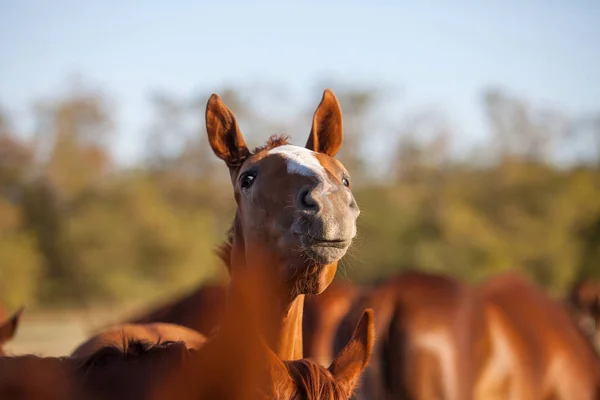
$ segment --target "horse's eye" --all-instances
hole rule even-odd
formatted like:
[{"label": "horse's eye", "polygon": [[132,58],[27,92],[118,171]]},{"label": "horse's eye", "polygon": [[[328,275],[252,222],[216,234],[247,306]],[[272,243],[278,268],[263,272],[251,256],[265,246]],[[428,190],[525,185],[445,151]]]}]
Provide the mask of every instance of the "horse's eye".
[{"label": "horse's eye", "polygon": [[350,184],[348,179],[345,177],[343,177],[342,180],[343,185],[347,187],[349,187]]},{"label": "horse's eye", "polygon": [[244,189],[248,189],[253,183],[255,179],[256,175],[256,173],[246,173],[244,174],[243,174],[240,180],[241,182],[241,188]]}]

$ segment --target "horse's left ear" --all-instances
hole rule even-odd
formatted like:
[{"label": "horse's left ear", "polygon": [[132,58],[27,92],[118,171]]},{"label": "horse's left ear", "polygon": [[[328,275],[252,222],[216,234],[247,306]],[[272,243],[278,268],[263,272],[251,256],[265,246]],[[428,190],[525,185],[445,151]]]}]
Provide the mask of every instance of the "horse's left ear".
[{"label": "horse's left ear", "polygon": [[343,135],[342,114],[340,105],[336,97],[330,89],[325,89],[321,102],[314,113],[311,131],[305,147],[313,151],[323,153],[332,157],[336,155],[342,144]]},{"label": "horse's left ear", "polygon": [[600,294],[596,294],[595,298],[591,307],[591,312],[594,317],[598,319],[600,319]]},{"label": "horse's left ear", "polygon": [[356,385],[362,372],[369,362],[374,342],[374,327],[373,310],[369,308],[364,311],[362,317],[357,325],[350,341],[338,354],[329,368],[337,383],[343,385],[350,394]]},{"label": "horse's left ear", "polygon": [[16,332],[18,326],[19,320],[24,308],[21,308],[8,320],[4,322],[0,325],[0,343],[3,343],[13,338],[13,337]]},{"label": "horse's left ear", "polygon": [[234,114],[223,102],[217,94],[212,94],[208,101],[205,114],[206,128],[210,145],[214,153],[220,158],[226,162],[230,170],[236,170],[250,154],[243,137]]}]

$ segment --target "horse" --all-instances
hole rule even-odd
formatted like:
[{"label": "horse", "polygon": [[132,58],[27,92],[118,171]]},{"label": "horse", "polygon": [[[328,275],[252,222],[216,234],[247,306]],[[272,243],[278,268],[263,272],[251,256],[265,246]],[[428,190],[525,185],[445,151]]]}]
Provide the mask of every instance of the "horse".
[{"label": "horse", "polygon": [[13,338],[16,333],[23,310],[23,307],[17,311],[11,316],[7,319],[1,322],[0,323],[0,356],[6,355],[3,349],[5,343],[9,341]]},{"label": "horse", "polygon": [[360,212],[351,190],[350,176],[342,164],[334,158],[341,146],[343,136],[341,107],[332,91],[327,88],[313,116],[311,132],[304,147],[289,144],[286,137],[272,136],[265,145],[250,151],[245,142],[234,114],[221,100],[217,94],[212,94],[208,100],[205,115],[206,129],[212,152],[228,166],[237,208],[226,244],[220,248],[221,256],[230,267],[230,287],[228,297],[234,295],[240,282],[236,272],[249,267],[266,269],[275,279],[275,289],[267,311],[271,323],[264,324],[272,329],[263,332],[269,346],[283,360],[302,359],[302,319],[305,294],[318,294],[324,291],[334,278],[339,260],[344,256],[357,233],[356,222]]},{"label": "horse", "polygon": [[372,362],[363,374],[357,397],[363,399],[450,399],[465,400],[472,399],[472,390],[477,379],[478,372],[484,362],[485,343],[482,339],[485,328],[483,312],[474,290],[469,286],[450,277],[415,271],[407,271],[391,277],[365,291],[354,303],[340,324],[334,342],[334,351],[342,347],[362,309],[368,307],[373,309],[376,319],[375,328],[377,339]]},{"label": "horse", "polygon": [[[239,334],[232,336],[222,333],[198,352],[195,367],[189,367],[161,385],[159,394],[152,399],[191,398],[272,399],[276,400],[293,399],[349,399],[362,371],[368,363],[374,342],[373,321],[373,314],[371,310],[365,310],[348,343],[336,356],[327,368],[308,358],[296,360],[282,360],[261,340],[252,340],[261,338],[260,334],[246,335],[244,343],[232,344],[240,341]],[[236,355],[234,360],[240,360],[233,366],[229,360],[232,354]],[[199,375],[196,371],[202,371]]]},{"label": "horse", "polygon": [[170,323],[180,325],[194,330],[208,337],[218,325],[225,308],[226,289],[226,285],[216,283],[201,285],[187,294],[153,310],[130,319],[124,323],[145,324],[159,322]]},{"label": "horse", "polygon": [[[253,376],[262,369],[252,366],[253,353],[247,351],[258,346],[245,346],[244,336],[264,338],[268,349],[284,362],[302,359],[302,314],[305,294],[318,294],[327,288],[335,275],[338,261],[344,256],[356,235],[356,223],[360,210],[352,195],[349,174],[340,162],[334,158],[342,144],[342,116],[339,104],[333,93],[327,88],[313,117],[312,129],[305,147],[290,145],[285,137],[271,136],[266,145],[250,151],[246,145],[234,115],[215,93],[209,98],[205,114],[208,139],[214,153],[225,162],[229,169],[237,208],[227,241],[218,252],[230,267],[230,281],[226,307],[218,333],[204,345],[198,354],[210,361],[200,369],[207,393],[239,393],[260,380],[248,379],[248,371]],[[347,377],[357,378],[369,359],[364,350],[372,347],[373,334],[368,334],[365,341],[351,339],[346,354],[359,354],[359,363],[347,361],[348,356],[335,359],[329,371],[335,378],[339,373],[348,387]],[[294,396],[304,399],[307,395],[307,388],[300,388]],[[238,357],[234,362],[223,356],[225,350]],[[247,320],[250,314],[262,322],[252,324]],[[199,375],[194,370],[189,376],[195,383]],[[119,386],[114,384],[101,385],[108,390]],[[250,307],[257,299],[261,299],[260,306]],[[356,326],[373,326],[371,321]],[[249,281],[260,285],[248,285]]]},{"label": "horse", "polygon": [[[348,310],[353,300],[358,294],[358,289],[349,282],[335,281],[335,279],[321,295],[306,295],[303,313],[303,352],[305,357],[312,358],[323,363],[327,363],[331,361],[333,355],[331,350],[333,338],[338,323]],[[200,285],[200,286],[183,296],[144,314],[128,320],[127,324],[145,324],[161,322],[179,325],[198,331],[205,336],[209,335],[217,328],[225,308],[227,286],[223,284]]]},{"label": "horse", "polygon": [[303,353],[304,357],[311,358],[324,365],[330,362],[333,356],[332,350],[334,337],[339,323],[346,314],[354,301],[360,293],[360,288],[347,281],[334,280],[324,292],[318,295],[306,295],[305,300],[303,320]]},{"label": "horse", "polygon": [[[303,313],[303,352],[305,357],[312,358],[323,363],[327,363],[331,361],[333,355],[331,350],[333,338],[338,323],[348,310],[353,300],[358,294],[358,289],[349,282],[333,281],[321,295],[306,295]],[[223,284],[201,285],[183,296],[144,314],[128,320],[127,324],[145,324],[162,322],[180,325],[198,331],[206,337],[217,328],[225,308],[227,286]]]},{"label": "horse", "polygon": [[486,316],[490,346],[488,360],[476,388],[479,398],[500,398],[543,400],[549,399],[560,400],[572,399],[585,400],[598,400],[600,396],[600,361],[591,344],[573,321],[563,306],[522,275],[514,273],[507,273],[493,278],[481,284],[478,289],[482,297]]},{"label": "horse", "polygon": [[95,335],[78,346],[69,356],[76,358],[82,358],[88,356],[103,347],[110,346],[116,347],[122,349],[126,347],[128,342],[132,339],[151,342],[159,342],[163,341],[184,343],[187,348],[198,349],[202,347],[206,341],[206,337],[198,332],[189,328],[175,324],[165,323],[149,323],[147,324],[120,324],[104,330]]},{"label": "horse", "polygon": [[572,311],[575,319],[580,327],[585,332],[596,347],[597,351],[600,352],[600,281],[596,281],[589,279],[583,279],[576,282],[572,287],[569,293],[566,303]]},{"label": "horse", "polygon": [[[327,369],[309,359],[282,361],[262,342],[255,342],[228,335],[226,342],[213,342],[204,350],[189,349],[181,342],[152,343],[146,340],[130,338],[125,347],[110,345],[104,346],[81,358],[63,357],[38,357],[30,355],[13,357],[0,357],[0,397],[18,400],[63,400],[67,399],[118,400],[122,399],[161,400],[176,398],[182,400],[194,400],[216,398],[239,400],[261,399],[286,400],[319,399],[344,400],[350,397],[362,371],[369,362],[374,340],[373,312],[366,309],[350,340]],[[223,365],[228,371],[234,369],[237,373],[221,374]],[[242,353],[236,353],[240,343],[247,349]],[[244,368],[235,370],[240,365]]]}]

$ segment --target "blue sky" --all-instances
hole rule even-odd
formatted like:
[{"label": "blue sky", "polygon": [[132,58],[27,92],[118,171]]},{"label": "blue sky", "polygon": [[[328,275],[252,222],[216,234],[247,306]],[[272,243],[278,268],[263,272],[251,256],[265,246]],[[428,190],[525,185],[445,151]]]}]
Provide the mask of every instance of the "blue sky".
[{"label": "blue sky", "polygon": [[150,117],[149,94],[158,88],[183,96],[217,90],[225,84],[244,84],[260,81],[286,85],[304,102],[310,101],[316,105],[319,99],[306,98],[314,89],[315,80],[324,75],[332,75],[347,82],[370,82],[398,90],[398,113],[429,105],[443,108],[468,140],[476,140],[486,133],[481,109],[481,89],[491,84],[505,87],[535,104],[560,107],[574,114],[600,109],[600,2],[593,0],[469,1],[321,1],[285,2],[265,1],[251,2],[119,1],[18,1],[0,0],[0,104],[23,126],[30,124],[32,100],[53,95],[65,89],[67,77],[77,73],[96,86],[104,89],[113,100],[117,111],[118,137],[113,148],[119,160],[126,163],[139,157],[140,143]]}]

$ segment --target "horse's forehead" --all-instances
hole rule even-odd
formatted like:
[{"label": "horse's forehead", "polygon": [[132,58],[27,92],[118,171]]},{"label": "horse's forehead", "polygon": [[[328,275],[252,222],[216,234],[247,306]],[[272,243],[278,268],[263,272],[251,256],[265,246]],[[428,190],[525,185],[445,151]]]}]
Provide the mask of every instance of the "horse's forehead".
[{"label": "horse's forehead", "polygon": [[327,175],[325,167],[321,163],[317,153],[306,148],[293,145],[284,145],[273,148],[267,152],[267,156],[274,155],[278,155],[284,158],[287,166],[287,172],[290,174],[297,174],[305,176],[318,176],[326,179]]}]

